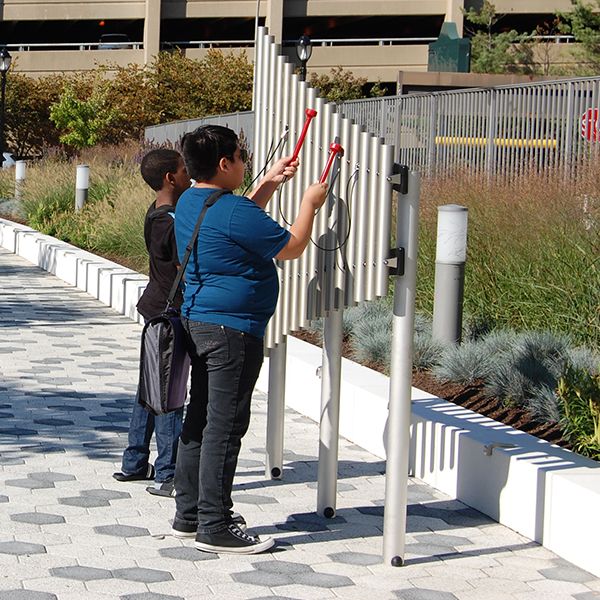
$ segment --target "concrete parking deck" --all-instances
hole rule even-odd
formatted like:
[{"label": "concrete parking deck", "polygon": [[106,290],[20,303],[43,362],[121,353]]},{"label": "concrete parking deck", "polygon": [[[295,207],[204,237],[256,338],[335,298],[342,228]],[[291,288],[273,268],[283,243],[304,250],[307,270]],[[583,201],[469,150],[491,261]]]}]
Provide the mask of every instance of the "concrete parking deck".
[{"label": "concrete parking deck", "polygon": [[117,483],[111,476],[119,467],[136,386],[140,326],[15,255],[0,248],[0,599],[60,600],[121,598],[131,600],[188,599],[309,600],[331,599],[374,600],[590,600],[600,597],[600,580],[527,539],[413,478],[410,483],[406,566],[394,569],[381,564],[385,463],[341,438],[337,516],[329,521],[315,515],[318,438],[318,425],[291,410],[286,413],[286,449],[283,481],[269,481],[264,478],[266,397],[256,391],[251,428],[244,441],[234,493],[236,509],[244,514],[253,532],[275,536],[278,543],[271,553],[253,556],[217,556],[196,551],[191,541],[181,541],[168,535],[175,501],[147,494],[144,483]]}]

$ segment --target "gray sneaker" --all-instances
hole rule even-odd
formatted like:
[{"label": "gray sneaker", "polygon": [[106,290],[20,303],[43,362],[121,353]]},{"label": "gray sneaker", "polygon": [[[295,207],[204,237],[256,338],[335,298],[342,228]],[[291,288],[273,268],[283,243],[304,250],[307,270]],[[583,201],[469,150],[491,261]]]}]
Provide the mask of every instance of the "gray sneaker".
[{"label": "gray sneaker", "polygon": [[243,531],[234,523],[229,523],[225,528],[213,533],[198,533],[196,536],[195,547],[199,550],[212,553],[247,554],[256,554],[270,549],[274,544],[274,538],[268,537],[261,540],[258,536],[249,535]]},{"label": "gray sneaker", "polygon": [[151,494],[166,497],[175,497],[174,479],[163,482],[155,482],[154,486],[150,486],[146,487],[146,491]]}]

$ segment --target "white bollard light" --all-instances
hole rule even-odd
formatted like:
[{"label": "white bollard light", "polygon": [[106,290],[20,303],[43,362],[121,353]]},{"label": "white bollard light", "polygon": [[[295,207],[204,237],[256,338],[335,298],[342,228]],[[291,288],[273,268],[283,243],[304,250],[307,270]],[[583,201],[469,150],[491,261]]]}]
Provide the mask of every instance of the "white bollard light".
[{"label": "white bollard light", "polygon": [[15,199],[20,200],[22,196],[23,183],[26,177],[26,161],[18,160],[15,164]]},{"label": "white bollard light", "polygon": [[89,182],[89,165],[77,165],[76,176],[76,185],[75,210],[81,210],[88,198]]},{"label": "white bollard light", "polygon": [[459,343],[461,339],[462,327],[462,316],[464,289],[464,280],[467,244],[468,209],[463,206],[452,204],[438,207],[438,217],[434,298],[433,321],[432,334],[435,339],[452,343]]},{"label": "white bollard light", "polygon": [[18,160],[15,164],[15,180],[18,182],[24,181],[26,177],[26,161],[22,160]]}]

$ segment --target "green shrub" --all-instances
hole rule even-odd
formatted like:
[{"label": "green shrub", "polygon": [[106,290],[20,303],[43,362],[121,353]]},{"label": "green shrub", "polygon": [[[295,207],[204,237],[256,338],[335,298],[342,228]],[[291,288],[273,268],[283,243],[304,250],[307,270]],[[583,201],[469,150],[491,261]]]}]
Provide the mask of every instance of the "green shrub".
[{"label": "green shrub", "polygon": [[470,385],[488,378],[494,370],[496,361],[496,356],[488,345],[487,349],[484,344],[476,342],[466,342],[460,345],[451,345],[444,349],[437,364],[432,369],[433,376],[442,381]]},{"label": "green shrub", "polygon": [[600,374],[593,374],[585,370],[576,369],[569,365],[560,381],[558,387],[558,396],[562,413],[561,425],[565,434],[577,452],[600,461]]},{"label": "green shrub", "polygon": [[548,332],[528,332],[517,335],[508,352],[496,355],[494,359],[496,363],[486,379],[486,389],[490,396],[502,399],[505,403],[522,407],[529,408],[529,401],[534,395],[536,389],[545,387],[554,391],[567,363],[568,342],[566,338],[554,335]]}]

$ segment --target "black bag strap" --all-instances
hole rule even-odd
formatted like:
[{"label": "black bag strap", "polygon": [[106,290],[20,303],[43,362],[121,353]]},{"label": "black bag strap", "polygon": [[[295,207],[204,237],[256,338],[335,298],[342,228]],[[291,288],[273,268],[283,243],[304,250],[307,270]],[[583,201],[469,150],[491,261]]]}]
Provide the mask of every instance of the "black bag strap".
[{"label": "black bag strap", "polygon": [[188,244],[179,270],[172,286],[167,302],[166,311],[168,311],[174,299],[180,284],[182,280],[194,246],[199,233],[200,228],[205,216],[207,210],[216,203],[219,198],[223,195],[231,192],[228,190],[223,190],[222,189],[214,192],[207,198],[196,223],[195,228]]}]

